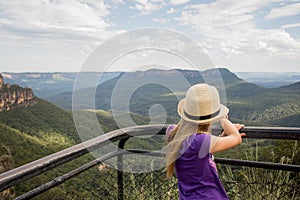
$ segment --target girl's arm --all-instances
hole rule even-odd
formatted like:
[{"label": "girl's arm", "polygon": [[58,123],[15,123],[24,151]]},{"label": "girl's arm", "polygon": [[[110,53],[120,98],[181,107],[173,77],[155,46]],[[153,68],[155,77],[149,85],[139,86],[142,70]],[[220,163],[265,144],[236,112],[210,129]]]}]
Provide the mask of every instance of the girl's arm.
[{"label": "girl's arm", "polygon": [[246,135],[245,133],[239,133],[238,130],[239,130],[245,125],[237,124],[233,124],[226,118],[224,118],[220,120],[220,123],[224,131],[221,135],[223,137],[217,137],[215,143],[214,141],[214,145],[210,147],[210,153],[220,152],[233,147],[241,143],[242,141],[242,137]]}]

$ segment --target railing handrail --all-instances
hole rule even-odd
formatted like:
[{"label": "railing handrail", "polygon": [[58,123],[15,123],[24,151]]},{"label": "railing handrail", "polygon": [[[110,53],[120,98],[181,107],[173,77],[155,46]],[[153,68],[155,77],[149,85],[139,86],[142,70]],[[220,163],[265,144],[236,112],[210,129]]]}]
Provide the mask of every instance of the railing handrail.
[{"label": "railing handrail", "polygon": [[[32,162],[11,170],[7,172],[0,174],[0,192],[10,187],[42,173],[67,162],[75,159],[85,154],[98,148],[119,140],[136,136],[141,136],[152,135],[155,133],[161,135],[165,134],[165,131],[168,125],[146,125],[142,126],[138,126],[115,130],[105,134],[68,148],[40,159]],[[249,126],[244,128],[240,131],[246,133],[248,138],[257,138],[280,139],[287,139],[300,140],[300,128],[286,127],[253,127]],[[220,128],[213,128],[212,133],[221,132]]]},{"label": "railing handrail", "polygon": [[128,138],[133,136],[152,135],[155,133],[159,134],[163,134],[166,128],[166,125],[146,125],[142,126],[130,127],[127,128],[115,130],[86,141],[55,153],[45,157],[13,169],[4,173],[0,174],[0,192],[18,183],[22,182],[40,174],[44,172],[54,168],[69,161],[73,160],[83,155],[100,147],[105,146],[111,142],[115,142],[124,138]]}]

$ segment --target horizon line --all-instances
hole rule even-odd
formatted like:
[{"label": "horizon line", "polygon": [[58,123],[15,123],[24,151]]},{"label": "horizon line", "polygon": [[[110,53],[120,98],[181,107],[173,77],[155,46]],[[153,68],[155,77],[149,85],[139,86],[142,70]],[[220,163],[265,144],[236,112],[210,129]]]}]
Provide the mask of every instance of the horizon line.
[{"label": "horizon line", "polygon": [[5,73],[28,73],[54,73],[52,74],[57,73],[119,73],[138,72],[143,72],[151,70],[160,70],[165,71],[178,70],[197,71],[204,71],[212,69],[226,69],[234,73],[300,73],[300,71],[247,71],[241,70],[243,71],[233,70],[229,69],[231,68],[223,67],[215,67],[217,68],[212,68],[203,70],[199,70],[184,68],[163,69],[161,69],[157,68],[141,70],[131,71],[123,70],[125,71],[103,71],[105,72],[97,71],[0,71],[0,74]]}]

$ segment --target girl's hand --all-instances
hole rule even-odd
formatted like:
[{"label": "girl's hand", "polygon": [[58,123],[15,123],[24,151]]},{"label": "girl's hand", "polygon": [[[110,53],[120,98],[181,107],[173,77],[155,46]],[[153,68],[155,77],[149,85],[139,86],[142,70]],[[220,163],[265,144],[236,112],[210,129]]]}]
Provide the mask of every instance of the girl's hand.
[{"label": "girl's hand", "polygon": [[240,124],[233,124],[234,126],[238,131],[244,127],[246,125]]},{"label": "girl's hand", "polygon": [[210,153],[220,152],[233,147],[242,143],[242,137],[247,135],[244,133],[239,133],[239,130],[245,126],[242,124],[232,124],[228,119],[224,118],[219,120],[222,127],[224,130],[222,134],[220,136],[222,137],[216,137],[216,139],[213,145],[211,142]]},{"label": "girl's hand", "polygon": [[[241,129],[246,125],[242,124],[233,124],[235,128],[239,131]],[[241,138],[242,137],[247,135],[244,133],[240,133]]]},{"label": "girl's hand", "polygon": [[[238,131],[241,129],[246,125],[243,124],[233,124],[233,125],[236,129]],[[224,131],[218,136],[221,137],[227,136],[226,132]],[[240,133],[241,138],[242,137],[247,135],[244,133]],[[224,118],[227,119],[228,119],[228,115]]]}]

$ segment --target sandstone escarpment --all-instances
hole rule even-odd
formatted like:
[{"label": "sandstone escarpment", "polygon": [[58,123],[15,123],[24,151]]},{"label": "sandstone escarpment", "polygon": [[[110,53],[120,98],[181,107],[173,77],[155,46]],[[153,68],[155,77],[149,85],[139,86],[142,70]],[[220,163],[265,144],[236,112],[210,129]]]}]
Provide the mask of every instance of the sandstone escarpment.
[{"label": "sandstone escarpment", "polygon": [[33,89],[20,87],[19,85],[14,85],[6,84],[4,83],[2,75],[0,73],[0,111],[9,110],[11,110],[15,108],[22,107],[32,106],[36,104],[38,100],[35,96],[32,90]]},{"label": "sandstone escarpment", "polygon": [[[14,168],[14,164],[10,150],[6,147],[6,146],[2,145],[0,147],[0,174],[10,170]],[[0,193],[0,200],[9,199],[13,199],[15,195],[14,189],[12,188],[10,188],[5,190],[1,192]]]}]

